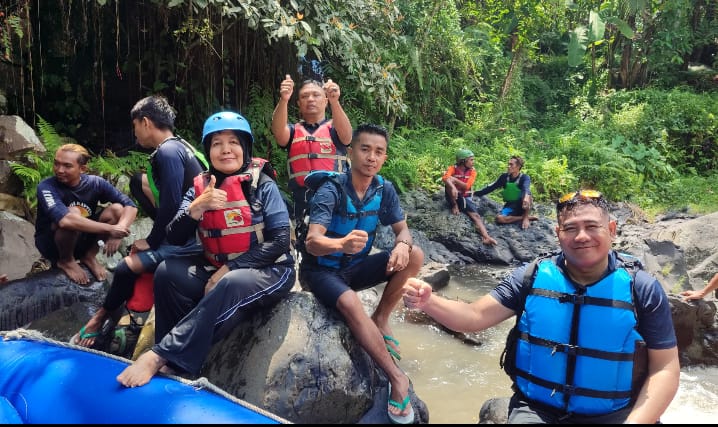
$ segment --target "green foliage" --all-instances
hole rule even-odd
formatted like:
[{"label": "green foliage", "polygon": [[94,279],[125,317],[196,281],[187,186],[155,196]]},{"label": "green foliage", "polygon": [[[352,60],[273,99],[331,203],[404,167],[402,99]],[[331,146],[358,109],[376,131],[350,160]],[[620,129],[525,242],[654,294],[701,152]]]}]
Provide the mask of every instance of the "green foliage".
[{"label": "green foliage", "polygon": [[[141,171],[146,171],[148,163],[148,155],[144,153],[136,151],[131,151],[125,156],[119,157],[110,151],[106,151],[102,157],[96,156],[92,158],[88,164],[88,173],[101,176],[110,182],[117,186],[122,176],[130,177],[135,173]],[[129,186],[117,189],[129,195]],[[130,182],[126,181],[127,185]]]},{"label": "green foliage", "polygon": [[534,162],[526,166],[523,171],[531,177],[534,196],[534,200],[539,201],[555,201],[568,190],[578,188],[576,183],[577,179],[569,169],[568,164],[568,160],[564,155],[559,158],[552,158],[538,163]]},{"label": "green foliage", "polygon": [[53,126],[40,116],[38,116],[37,126],[40,140],[42,141],[46,151],[42,152],[31,150],[26,153],[22,162],[14,161],[10,161],[10,166],[14,174],[20,179],[23,184],[23,195],[31,208],[35,209],[37,205],[36,189],[41,180],[49,176],[53,175],[53,168],[55,152],[63,143],[63,139],[56,131]]},{"label": "green foliage", "polygon": [[[53,165],[57,149],[64,144],[74,142],[68,138],[60,136],[53,126],[42,117],[38,116],[37,126],[39,134],[38,136],[45,148],[45,152],[28,151],[21,161],[11,161],[10,165],[13,172],[23,183],[23,196],[34,211],[37,207],[37,185],[44,179],[54,175]],[[102,157],[92,157],[88,164],[88,173],[99,175],[111,182],[117,182],[120,176],[124,175],[129,177],[136,172],[142,170],[146,167],[147,155],[136,151],[131,151],[127,156],[117,157],[112,152],[108,152]],[[129,187],[119,190],[129,193]]]},{"label": "green foliage", "polygon": [[[605,123],[634,144],[645,146],[644,151],[649,157],[669,164],[671,169],[684,173],[712,174],[718,167],[718,93],[694,93],[690,90],[677,88],[666,91],[651,89],[630,92],[622,91],[613,93],[603,98],[597,110],[602,111],[605,118]],[[670,170],[660,170],[652,173],[672,175]]]},{"label": "green foliage", "polygon": [[713,174],[709,176],[689,175],[680,176],[673,180],[665,182],[652,193],[642,194],[635,200],[649,212],[682,211],[690,211],[699,214],[705,214],[718,211],[718,174]]}]

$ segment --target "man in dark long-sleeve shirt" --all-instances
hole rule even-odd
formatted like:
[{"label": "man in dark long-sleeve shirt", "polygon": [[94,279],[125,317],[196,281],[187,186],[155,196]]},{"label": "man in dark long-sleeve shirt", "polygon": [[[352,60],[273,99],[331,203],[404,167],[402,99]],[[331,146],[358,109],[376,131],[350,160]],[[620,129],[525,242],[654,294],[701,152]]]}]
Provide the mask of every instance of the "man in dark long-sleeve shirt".
[{"label": "man in dark long-sleeve shirt", "polygon": [[115,271],[113,280],[103,305],[80,331],[78,343],[83,346],[92,347],[105,320],[122,307],[124,303],[132,297],[136,280],[143,272],[154,272],[158,265],[166,258],[202,252],[201,247],[194,237],[177,245],[170,244],[166,238],[166,227],[179,209],[185,191],[192,185],[193,179],[205,169],[194,148],[181,138],[173,135],[175,112],[163,97],[151,96],[139,100],[130,112],[135,136],[139,145],[145,148],[154,148],[154,152],[150,155],[150,169],[143,179],[153,191],[146,195],[135,191],[134,194],[143,208],[153,214],[154,223],[148,237],[134,241],[130,254],[119,263]]}]

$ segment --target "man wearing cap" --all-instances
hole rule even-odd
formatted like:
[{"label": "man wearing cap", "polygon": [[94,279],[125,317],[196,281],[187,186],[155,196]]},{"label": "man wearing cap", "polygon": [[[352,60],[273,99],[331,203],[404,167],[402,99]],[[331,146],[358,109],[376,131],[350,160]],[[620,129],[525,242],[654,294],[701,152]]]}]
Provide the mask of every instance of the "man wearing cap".
[{"label": "man wearing cap", "polygon": [[484,245],[496,245],[496,240],[489,235],[472,199],[471,198],[471,189],[476,177],[476,171],[473,166],[474,164],[474,153],[467,149],[463,148],[457,151],[456,156],[456,163],[448,167],[442,178],[445,186],[445,197],[451,209],[452,214],[457,215],[461,212],[466,213],[472,221],[476,229],[481,234]]}]

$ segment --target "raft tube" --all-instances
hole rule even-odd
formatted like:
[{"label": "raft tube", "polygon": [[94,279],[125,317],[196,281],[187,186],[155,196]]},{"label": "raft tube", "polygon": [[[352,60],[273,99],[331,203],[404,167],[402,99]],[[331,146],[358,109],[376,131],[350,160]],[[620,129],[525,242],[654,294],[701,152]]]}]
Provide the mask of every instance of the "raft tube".
[{"label": "raft tube", "polygon": [[127,388],[117,382],[116,377],[130,362],[122,358],[69,344],[23,336],[13,332],[0,332],[0,423],[5,424],[193,424],[280,424],[288,422],[224,392],[204,379],[192,382],[173,376],[155,375],[149,383],[141,387]]}]

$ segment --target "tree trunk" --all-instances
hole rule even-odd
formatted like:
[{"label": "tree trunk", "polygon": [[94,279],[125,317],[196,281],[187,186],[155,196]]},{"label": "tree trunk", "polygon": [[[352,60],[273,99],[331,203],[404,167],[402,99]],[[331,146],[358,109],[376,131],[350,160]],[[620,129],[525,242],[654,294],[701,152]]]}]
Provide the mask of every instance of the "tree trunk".
[{"label": "tree trunk", "polygon": [[505,99],[508,94],[512,84],[512,82],[518,66],[519,66],[522,54],[522,49],[517,46],[518,42],[518,36],[515,32],[511,37],[511,50],[513,55],[511,63],[501,88],[500,97],[501,100]]}]

